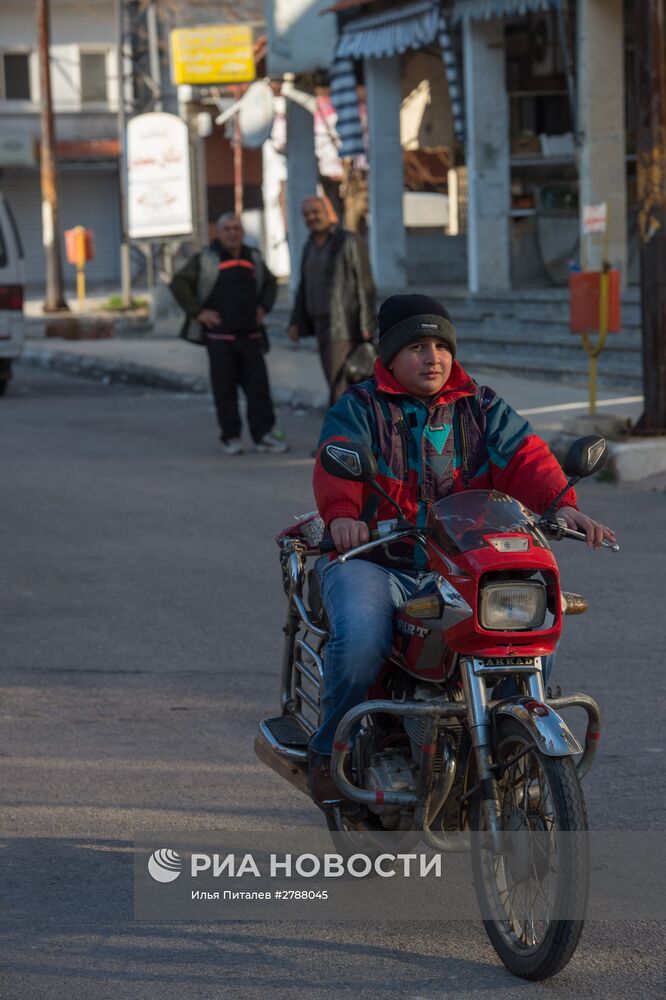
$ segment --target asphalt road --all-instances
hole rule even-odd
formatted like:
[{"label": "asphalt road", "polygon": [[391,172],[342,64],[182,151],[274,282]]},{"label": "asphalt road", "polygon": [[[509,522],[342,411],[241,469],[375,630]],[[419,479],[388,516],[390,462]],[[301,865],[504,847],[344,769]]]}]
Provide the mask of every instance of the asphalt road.
[{"label": "asphalt road", "polygon": [[[663,995],[663,924],[613,921],[588,925],[575,958],[558,978],[538,986],[517,981],[501,967],[479,924],[438,919],[414,923],[139,923],[132,918],[131,840],[139,833],[321,828],[319,811],[255,759],[252,746],[258,718],[276,711],[283,602],[274,536],[294,515],[312,508],[309,452],[318,433],[314,417],[280,414],[294,449],[287,457],[249,455],[230,460],[218,452],[210,403],[207,399],[98,384],[20,369],[20,378],[0,406],[1,497],[0,670],[0,997],[10,1000],[113,1000],[204,998],[340,998],[537,997],[650,997]],[[617,529],[623,552],[590,554],[581,544],[564,543],[558,548],[565,586],[590,596],[590,614],[567,622],[555,679],[567,690],[581,687],[602,702],[605,733],[597,763],[585,784],[591,823],[596,829],[664,829],[663,632],[665,494],[594,482],[579,488],[585,508]]]}]

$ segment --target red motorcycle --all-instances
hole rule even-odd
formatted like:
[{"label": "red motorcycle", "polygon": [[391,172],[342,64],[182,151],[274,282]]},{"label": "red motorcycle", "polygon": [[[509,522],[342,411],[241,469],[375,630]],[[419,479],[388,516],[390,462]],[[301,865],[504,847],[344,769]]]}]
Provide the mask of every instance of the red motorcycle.
[{"label": "red motorcycle", "polygon": [[[331,802],[330,830],[360,830],[371,844],[373,831],[414,832],[442,851],[459,849],[456,831],[475,831],[471,844],[475,888],[488,936],[499,957],[514,974],[535,981],[559,972],[572,957],[582,930],[588,887],[586,838],[558,836],[587,830],[586,808],[580,781],[592,765],[600,734],[600,710],[588,695],[553,696],[544,689],[543,660],[555,651],[565,616],[587,610],[583,597],[561,591],[558,567],[549,543],[556,538],[586,539],[554,516],[556,500],[543,517],[536,517],[514,498],[491,490],[456,492],[431,505],[424,530],[406,521],[396,504],[396,520],[371,533],[370,541],[336,558],[340,564],[380,548],[407,544],[424,549],[427,568],[435,573],[433,586],[404,603],[395,613],[392,655],[366,700],[345,714],[336,731],[331,770],[342,797],[358,805],[353,815],[341,802]],[[317,519],[310,516],[278,536],[284,588],[288,599],[280,715],[261,721],[255,747],[259,759],[307,794],[307,741],[318,726],[327,626],[319,594],[320,567],[306,572],[307,561],[333,549],[331,541],[317,538]],[[357,482],[367,482],[390,500],[375,480],[378,468],[371,452],[363,445],[337,442],[326,445],[320,458],[328,473]],[[594,435],[573,443],[564,465],[570,486],[604,466],[607,451],[604,439]],[[538,839],[539,862],[519,860],[509,838],[519,832]],[[583,746],[558,713],[575,706],[587,714],[587,730]]]}]

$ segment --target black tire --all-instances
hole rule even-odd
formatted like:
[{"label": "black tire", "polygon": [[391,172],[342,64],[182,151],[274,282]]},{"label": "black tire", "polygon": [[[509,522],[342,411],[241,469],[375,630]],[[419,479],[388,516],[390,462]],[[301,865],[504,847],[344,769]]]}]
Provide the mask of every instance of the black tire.
[{"label": "black tire", "polygon": [[[497,913],[497,919],[484,919],[484,925],[493,948],[507,968],[515,975],[533,981],[543,980],[557,974],[571,959],[582,933],[589,881],[587,839],[582,836],[557,838],[557,833],[588,831],[586,808],[579,779],[572,759],[542,755],[522,726],[508,717],[500,722],[497,748],[501,763],[506,763],[525,753],[504,774],[499,784],[503,831],[543,831],[533,840],[541,846],[546,843],[556,846],[556,855],[539,855],[539,866],[549,879],[546,905],[550,903],[551,856],[556,857],[557,867],[552,909],[555,914],[572,914],[572,919],[545,919],[539,923],[540,935],[537,941],[533,908],[519,936],[514,925],[522,926],[506,909],[513,910],[515,896],[506,887],[512,864],[509,852],[502,855],[488,849],[488,838],[473,836],[472,861],[476,892],[483,915]],[[470,811],[470,824],[473,831],[483,830],[480,796],[476,796]],[[523,783],[523,806],[515,802],[517,783],[516,774]],[[530,884],[540,885],[534,850],[531,850],[532,869],[537,877]],[[533,789],[539,794],[539,813],[532,809]],[[539,900],[526,890],[530,908]],[[521,809],[527,820],[526,826],[519,826]],[[527,942],[528,924],[531,929],[532,944]],[[550,820],[548,824],[540,813],[546,814],[546,803]]]},{"label": "black tire", "polygon": [[[351,856],[357,853],[361,853],[369,857],[373,863],[382,851],[381,847],[373,840],[371,832],[359,831],[352,821],[343,814],[337,816],[325,814],[327,824],[336,853],[340,855],[346,860]],[[365,877],[372,879],[378,877],[374,869]]]},{"label": "black tire", "polygon": [[[422,844],[421,833],[417,831],[388,831],[383,828],[378,820],[374,822],[369,816],[360,814],[356,823],[353,816],[347,816],[343,813],[336,815],[324,814],[336,852],[346,859],[357,853],[365,854],[373,863],[379,856],[387,851],[392,852],[416,850]],[[373,870],[367,877],[372,878],[377,877],[377,873]]]}]

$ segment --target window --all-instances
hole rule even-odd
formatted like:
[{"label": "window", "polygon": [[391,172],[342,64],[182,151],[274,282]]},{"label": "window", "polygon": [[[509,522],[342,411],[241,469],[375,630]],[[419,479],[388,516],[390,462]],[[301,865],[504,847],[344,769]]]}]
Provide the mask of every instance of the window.
[{"label": "window", "polygon": [[31,101],[29,53],[14,53],[4,52],[2,56],[2,79],[0,83],[0,96],[6,100],[14,100]]},{"label": "window", "polygon": [[80,52],[81,103],[107,103],[106,52]]}]

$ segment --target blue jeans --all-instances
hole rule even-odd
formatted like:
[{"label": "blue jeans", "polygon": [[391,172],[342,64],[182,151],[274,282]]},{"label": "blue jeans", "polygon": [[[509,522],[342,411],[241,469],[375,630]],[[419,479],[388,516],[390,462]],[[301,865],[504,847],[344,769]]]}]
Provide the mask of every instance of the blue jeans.
[{"label": "blue jeans", "polygon": [[[330,756],[336,727],[345,713],[366,699],[366,693],[376,680],[383,664],[388,658],[392,649],[393,617],[395,608],[425,587],[438,574],[428,571],[396,571],[358,558],[343,564],[335,564],[323,572],[321,590],[323,603],[329,619],[329,638],[323,652],[324,681],[323,685],[321,725],[311,738],[310,749]],[[516,682],[508,678],[495,689],[494,697],[507,697],[517,692]],[[544,659],[544,681],[548,679],[552,666],[552,656]]]},{"label": "blue jeans", "polygon": [[343,715],[351,708],[364,701],[368,690],[375,682],[383,664],[391,653],[394,609],[421,589],[437,574],[430,572],[393,570],[361,559],[354,559],[347,563],[333,565],[322,573],[322,600],[329,619],[329,637],[323,654],[324,676],[322,704],[322,723],[310,741],[311,750],[324,754],[331,754],[334,734]]}]

